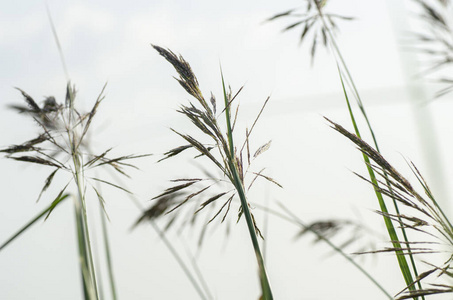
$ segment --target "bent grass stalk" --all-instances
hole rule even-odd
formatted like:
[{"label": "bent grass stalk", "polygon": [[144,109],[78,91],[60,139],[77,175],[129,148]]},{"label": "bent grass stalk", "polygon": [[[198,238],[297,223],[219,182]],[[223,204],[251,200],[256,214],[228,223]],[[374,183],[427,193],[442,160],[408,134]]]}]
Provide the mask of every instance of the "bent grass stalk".
[{"label": "bent grass stalk", "polygon": [[253,203],[254,206],[263,210],[269,213],[279,217],[291,223],[295,224],[305,230],[309,231],[315,235],[318,239],[323,241],[337,253],[342,256],[350,263],[355,267],[367,278],[387,297],[391,300],[395,298],[381,285],[377,281],[377,280],[360,265],[356,262],[339,247],[338,247],[327,238],[315,230],[308,226],[290,210],[280,202],[279,205],[281,208],[287,215],[284,215],[281,213],[272,209]]}]

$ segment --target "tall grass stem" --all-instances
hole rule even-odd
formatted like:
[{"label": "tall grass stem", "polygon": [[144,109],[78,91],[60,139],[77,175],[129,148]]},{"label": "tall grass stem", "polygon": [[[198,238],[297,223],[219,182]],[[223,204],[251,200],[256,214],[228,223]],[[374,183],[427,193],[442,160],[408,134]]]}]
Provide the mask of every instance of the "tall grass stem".
[{"label": "tall grass stem", "polygon": [[229,145],[230,156],[228,159],[229,168],[232,174],[233,183],[238,193],[241,203],[242,210],[245,217],[251,239],[254,249],[259,268],[259,272],[262,291],[262,298],[265,300],[272,300],[273,298],[271,289],[265,267],[263,257],[261,253],[255,229],[255,226],[250,213],[243,185],[239,175],[234,148],[232,131],[229,99],[227,95],[223,74],[221,74],[225,108],[225,112],[227,127],[227,133]]},{"label": "tall grass stem", "polygon": [[[360,133],[349,101],[343,79],[342,70],[345,72],[347,85],[349,85],[356,100],[359,108],[365,120],[377,151],[380,152],[377,140],[359,94],[349,70],[329,26],[328,26],[323,14],[321,4],[315,1],[314,1],[324,28],[327,33],[328,39],[333,52],[336,56],[337,64],[339,71],[342,86],[350,115],[356,133],[360,138]],[[412,290],[414,290],[412,270],[416,278],[418,275],[417,270],[410,248],[405,230],[403,226],[401,226],[401,230],[406,243],[405,244],[408,249],[408,255],[411,261],[412,272],[404,255],[396,254],[400,269],[407,286]],[[375,191],[379,204],[380,208],[384,213],[384,222],[394,247],[397,247],[401,249],[398,236],[391,220],[388,216],[385,215],[388,211],[384,201],[383,195],[375,187]],[[366,155],[362,155],[364,159],[371,181],[377,185],[376,177],[373,170],[369,164],[369,159]],[[398,215],[399,215],[399,210],[398,205],[394,199],[393,203]],[[386,180],[389,184],[387,174],[384,174]],[[399,219],[400,224],[403,222]]]},{"label": "tall grass stem", "polygon": [[100,209],[100,215],[103,235],[104,245],[104,250],[105,252],[108,271],[109,283],[110,284],[111,296],[113,300],[117,300],[117,296],[115,280],[114,278],[113,265],[111,255],[109,237],[106,220],[107,216],[101,206]]}]

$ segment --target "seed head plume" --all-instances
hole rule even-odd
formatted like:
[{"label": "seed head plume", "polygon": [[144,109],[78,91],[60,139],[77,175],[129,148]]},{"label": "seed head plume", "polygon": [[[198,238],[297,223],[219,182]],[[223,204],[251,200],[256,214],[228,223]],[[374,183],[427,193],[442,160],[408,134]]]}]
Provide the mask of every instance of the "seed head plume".
[{"label": "seed head plume", "polygon": [[[333,128],[351,141],[373,162],[369,164],[374,172],[380,176],[380,180],[373,182],[358,174],[359,177],[373,185],[374,188],[384,195],[400,203],[406,211],[394,213],[378,211],[378,213],[398,223],[405,229],[421,233],[427,238],[423,240],[397,241],[402,245],[411,245],[411,248],[402,247],[393,247],[371,252],[372,253],[389,252],[402,253],[399,255],[413,255],[422,254],[433,255],[446,252],[450,258],[440,266],[435,265],[425,262],[429,270],[418,275],[412,283],[395,296],[396,299],[408,299],[416,297],[453,292],[453,285],[431,283],[427,280],[430,275],[435,274],[439,277],[452,278],[453,260],[453,226],[435,199],[425,180],[413,162],[409,162],[409,166],[423,189],[425,196],[421,195],[405,177],[399,172],[376,150],[363,140],[340,125],[326,118]],[[432,288],[413,288],[422,281],[427,283]]]}]

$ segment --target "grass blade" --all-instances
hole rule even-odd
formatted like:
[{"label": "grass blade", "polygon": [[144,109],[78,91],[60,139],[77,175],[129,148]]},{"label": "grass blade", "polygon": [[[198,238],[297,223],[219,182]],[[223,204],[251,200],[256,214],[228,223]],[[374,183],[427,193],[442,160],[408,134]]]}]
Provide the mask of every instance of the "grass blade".
[{"label": "grass blade", "polygon": [[9,244],[23,233],[28,229],[36,222],[42,218],[47,214],[49,213],[58,205],[70,195],[66,194],[62,195],[59,194],[55,200],[50,205],[34,218],[31,220],[26,224],[6,241],[2,244],[0,246],[0,251],[2,250]]},{"label": "grass blade", "polygon": [[[374,189],[376,197],[377,197],[380,209],[384,214],[388,214],[388,210],[387,208],[382,194],[377,187],[378,183],[374,171],[370,165],[370,159],[366,154],[362,153],[365,164],[371,181],[375,187]],[[401,255],[403,251],[398,251],[400,252],[396,252],[396,256],[400,269],[405,281],[407,286],[411,285],[413,281],[412,273],[410,269],[405,256]],[[390,218],[389,218],[384,215],[384,222],[391,241],[395,248],[401,248],[401,244],[398,242],[399,240],[397,233]],[[339,69],[340,78],[346,102],[352,123],[357,137],[361,137],[359,129],[355,119],[349,99],[340,70]],[[409,255],[411,260],[413,269],[415,273],[415,278],[417,275],[416,267],[412,255]],[[395,202],[395,206],[398,212],[398,207]],[[415,289],[412,285],[411,290]],[[375,144],[377,144],[376,140],[374,138]],[[405,232],[404,231],[404,235],[407,240]]]},{"label": "grass blade", "polygon": [[113,265],[112,263],[110,247],[109,238],[107,227],[107,216],[104,212],[104,210],[101,202],[100,209],[100,215],[102,227],[102,231],[104,239],[104,248],[106,257],[108,272],[109,282],[111,291],[112,299],[115,300],[117,299],[116,287],[113,270]]}]

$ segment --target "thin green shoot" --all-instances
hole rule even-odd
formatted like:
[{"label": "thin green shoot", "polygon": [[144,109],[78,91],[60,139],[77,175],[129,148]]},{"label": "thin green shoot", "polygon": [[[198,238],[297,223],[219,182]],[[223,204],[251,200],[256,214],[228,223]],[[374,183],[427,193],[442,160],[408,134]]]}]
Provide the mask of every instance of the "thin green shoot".
[{"label": "thin green shoot", "polygon": [[20,236],[34,224],[46,215],[48,216],[57,206],[58,205],[69,196],[69,194],[65,194],[63,195],[58,195],[56,199],[45,209],[40,213],[21,228],[7,240],[2,244],[0,246],[0,251],[4,249],[4,248],[18,237]]},{"label": "thin green shoot", "polygon": [[106,254],[106,259],[108,271],[109,283],[111,292],[111,296],[113,300],[117,300],[116,284],[115,283],[113,268],[113,264],[112,262],[110,246],[109,237],[107,226],[107,216],[102,206],[102,202],[100,202],[100,216],[102,228],[105,256]]},{"label": "thin green shoot", "polygon": [[[399,239],[395,229],[391,220],[385,214],[388,214],[388,210],[387,208],[382,194],[377,187],[378,183],[376,176],[373,169],[371,168],[370,163],[368,156],[362,153],[365,164],[371,181],[375,186],[374,190],[379,203],[380,209],[384,213],[384,222],[386,226],[391,241],[394,247],[398,249],[402,249],[402,245],[399,243]],[[402,274],[408,286],[411,285],[411,289],[416,289],[412,286],[413,278],[406,259],[404,255],[402,255],[403,251],[396,251],[396,257],[398,261]],[[360,132],[352,110],[348,95],[344,83],[342,74],[339,68],[339,73],[340,79],[346,102],[350,116],[356,135],[361,138]],[[412,255],[409,255],[416,278],[418,276],[414,260]],[[405,233],[404,228],[402,228],[405,238],[407,243],[407,237]],[[410,254],[410,247],[408,243],[405,244],[407,245]]]},{"label": "thin green shoot", "polygon": [[254,249],[259,268],[259,272],[263,299],[268,300],[273,299],[272,293],[268,278],[267,276],[263,258],[260,249],[257,237],[254,223],[251,216],[245,194],[244,188],[241,180],[239,174],[234,153],[234,148],[231,124],[230,105],[225,86],[223,74],[221,74],[224,99],[227,128],[227,133],[229,145],[229,152],[230,156],[228,159],[228,163],[231,174],[232,172],[233,183],[238,193],[241,203],[242,208],[246,221]]},{"label": "thin green shoot", "polygon": [[[335,38],[325,19],[322,9],[323,5],[315,1],[314,1],[323,26],[329,40],[332,51],[336,56],[337,66],[340,74],[342,87],[345,95],[350,115],[356,134],[360,136],[357,124],[355,121],[354,115],[347,95],[341,70],[345,71],[346,82],[350,88],[365,121],[377,151],[380,151],[375,134],[368,117],[365,108],[350,72],[338,46]],[[401,230],[409,252],[409,258],[411,262],[412,269],[410,269],[404,256],[398,255],[397,258],[401,271],[406,283],[412,289],[416,288],[410,284],[413,282],[412,270],[415,278],[418,276],[416,265],[413,257],[411,253],[405,228],[401,225]],[[384,222],[392,242],[399,241],[395,228],[391,220],[384,215]],[[379,204],[380,207],[384,213],[388,212],[382,195],[375,189]],[[373,170],[368,166],[366,156],[364,156],[365,163],[367,167],[371,181],[376,180]],[[397,202],[393,198],[392,200],[398,216],[400,214]],[[388,180],[387,175],[385,175],[387,181]],[[421,286],[419,282],[419,287],[421,290]]]}]

